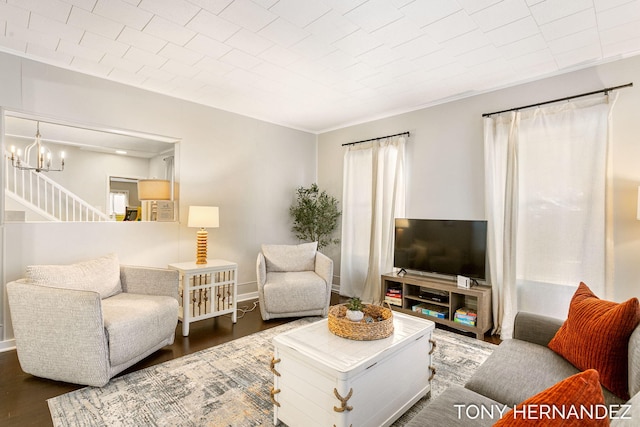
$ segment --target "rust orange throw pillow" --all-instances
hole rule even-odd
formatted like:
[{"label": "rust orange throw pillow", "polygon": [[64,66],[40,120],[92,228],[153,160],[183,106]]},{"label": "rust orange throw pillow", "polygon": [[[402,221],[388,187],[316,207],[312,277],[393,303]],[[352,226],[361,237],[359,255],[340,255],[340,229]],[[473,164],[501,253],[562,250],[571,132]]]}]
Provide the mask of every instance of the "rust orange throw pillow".
[{"label": "rust orange throw pillow", "polygon": [[517,405],[497,422],[493,427],[542,426],[546,427],[553,426],[573,427],[600,426],[609,426],[609,414],[605,405],[603,393],[600,386],[598,372],[593,369],[589,370],[576,374],[533,396]]},{"label": "rust orange throw pillow", "polygon": [[571,300],[567,319],[547,346],[553,351],[562,356],[580,370],[584,370],[592,368],[598,371],[601,384],[617,396],[625,400],[629,400],[628,383],[628,344],[630,336],[640,321],[640,306],[637,298],[633,298],[623,303],[617,303],[599,299],[585,284],[581,283]]}]

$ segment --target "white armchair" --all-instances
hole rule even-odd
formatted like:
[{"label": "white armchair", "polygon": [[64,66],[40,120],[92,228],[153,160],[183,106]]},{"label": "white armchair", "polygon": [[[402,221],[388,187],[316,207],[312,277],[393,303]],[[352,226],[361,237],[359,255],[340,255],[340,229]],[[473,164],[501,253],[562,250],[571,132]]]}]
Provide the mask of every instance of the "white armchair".
[{"label": "white armchair", "polygon": [[24,372],[40,377],[84,385],[103,386],[115,375],[165,346],[173,343],[178,319],[178,271],[141,267],[120,266],[115,254],[67,266],[28,266],[26,279],[7,283],[8,299],[19,361]]},{"label": "white armchair", "polygon": [[333,261],[323,254],[317,251],[317,242],[295,245],[262,245],[262,251],[258,254],[256,268],[260,309],[263,320],[274,318],[309,316],[327,316],[330,300],[333,271]]}]

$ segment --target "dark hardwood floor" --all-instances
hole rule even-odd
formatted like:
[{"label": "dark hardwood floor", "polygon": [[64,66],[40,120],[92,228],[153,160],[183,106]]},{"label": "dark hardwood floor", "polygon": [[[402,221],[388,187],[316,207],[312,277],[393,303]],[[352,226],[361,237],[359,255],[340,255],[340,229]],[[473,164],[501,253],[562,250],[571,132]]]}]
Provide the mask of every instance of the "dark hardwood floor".
[{"label": "dark hardwood floor", "polygon": [[[14,426],[52,426],[47,399],[84,387],[83,386],[37,378],[25,373],[21,370],[15,350],[0,353],[0,425],[5,427]],[[126,370],[121,375],[176,358],[286,323],[296,319],[278,319],[262,321],[258,307],[252,301],[238,303],[240,308],[247,310],[254,309],[245,313],[240,312],[235,326],[231,321],[230,316],[222,316],[193,323],[190,326],[190,333],[188,337],[182,337],[182,323],[177,323],[175,343],[160,350]],[[342,298],[333,293],[332,304],[342,302]],[[495,343],[500,343],[496,337],[487,336],[484,340]]]}]

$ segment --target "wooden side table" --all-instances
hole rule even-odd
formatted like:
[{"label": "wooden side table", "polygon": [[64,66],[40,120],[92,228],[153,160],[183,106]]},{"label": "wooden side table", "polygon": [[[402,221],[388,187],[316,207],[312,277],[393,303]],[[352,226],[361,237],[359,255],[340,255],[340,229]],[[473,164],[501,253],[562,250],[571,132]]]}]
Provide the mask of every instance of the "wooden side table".
[{"label": "wooden side table", "polygon": [[180,275],[180,309],[179,318],[182,322],[183,336],[189,336],[189,323],[231,313],[233,323],[237,322],[237,264],[229,261],[218,259],[213,259],[204,264],[197,264],[193,262],[172,263],[167,267],[178,271]]}]

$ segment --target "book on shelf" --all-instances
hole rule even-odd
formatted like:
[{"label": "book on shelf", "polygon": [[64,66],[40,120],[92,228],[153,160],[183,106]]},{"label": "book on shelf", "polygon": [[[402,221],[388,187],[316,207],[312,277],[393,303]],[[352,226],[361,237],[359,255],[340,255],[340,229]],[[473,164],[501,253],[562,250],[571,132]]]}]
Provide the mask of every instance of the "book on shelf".
[{"label": "book on shelf", "polygon": [[462,319],[456,316],[455,318],[454,316],[454,322],[469,326],[471,326],[475,327],[476,325],[476,320],[474,320]]},{"label": "book on shelf", "polygon": [[401,306],[402,306],[402,300],[401,296],[393,295],[387,295],[389,294],[385,295],[384,301],[392,305]]}]

